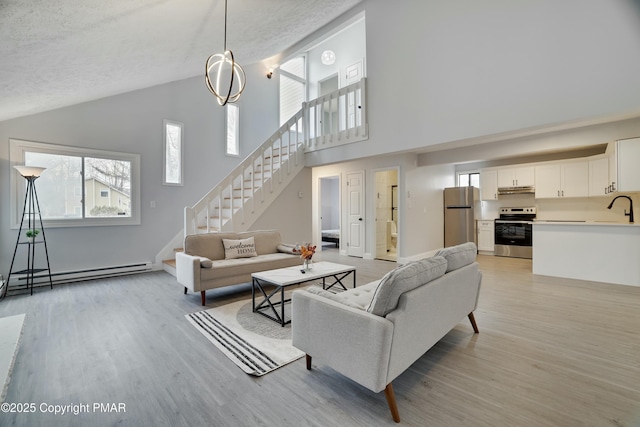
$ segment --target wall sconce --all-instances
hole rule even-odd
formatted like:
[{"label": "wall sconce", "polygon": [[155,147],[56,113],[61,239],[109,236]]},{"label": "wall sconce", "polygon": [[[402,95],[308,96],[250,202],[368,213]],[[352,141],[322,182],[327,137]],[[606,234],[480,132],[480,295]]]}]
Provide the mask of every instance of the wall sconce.
[{"label": "wall sconce", "polygon": [[266,75],[268,79],[271,79],[273,75],[273,69],[271,68],[269,68],[267,73]]}]

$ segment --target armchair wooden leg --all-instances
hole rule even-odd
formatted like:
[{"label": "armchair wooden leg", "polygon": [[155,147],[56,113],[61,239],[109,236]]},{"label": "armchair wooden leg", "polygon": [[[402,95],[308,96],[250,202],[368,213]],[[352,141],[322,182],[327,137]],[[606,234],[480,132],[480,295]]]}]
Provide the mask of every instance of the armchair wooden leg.
[{"label": "armchair wooden leg", "polygon": [[468,317],[470,321],[472,326],[475,333],[479,333],[479,330],[477,326],[473,312],[472,312],[468,314]]},{"label": "armchair wooden leg", "polygon": [[205,295],[205,291],[201,291],[201,302],[202,306],[205,306],[205,299],[206,301]]},{"label": "armchair wooden leg", "polygon": [[392,385],[393,384],[389,383],[384,390],[388,405],[392,415],[393,420],[397,423],[400,423],[400,418]]},{"label": "armchair wooden leg", "polygon": [[188,290],[187,287],[184,287],[184,294],[186,295]]},{"label": "armchair wooden leg", "polygon": [[305,355],[306,359],[306,368],[307,370],[311,370],[312,357],[308,354]]}]

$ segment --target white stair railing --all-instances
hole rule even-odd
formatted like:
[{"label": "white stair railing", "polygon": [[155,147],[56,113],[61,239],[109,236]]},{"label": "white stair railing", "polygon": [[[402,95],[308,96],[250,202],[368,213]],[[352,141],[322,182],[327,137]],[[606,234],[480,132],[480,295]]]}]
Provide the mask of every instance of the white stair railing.
[{"label": "white stair railing", "polygon": [[274,133],[268,140],[249,155],[226,177],[193,206],[185,208],[184,221],[184,236],[197,233],[219,231],[245,231],[263,212],[270,203],[293,179],[304,166],[303,153],[368,139],[368,129],[366,117],[365,88],[366,81],[363,79],[358,82],[303,104],[303,108]]},{"label": "white stair railing", "polygon": [[308,102],[305,106],[307,110],[306,115],[308,121],[307,152],[368,139],[368,128],[366,114],[366,93],[365,89],[366,79],[362,78],[360,81]]},{"label": "white stair railing", "polygon": [[270,199],[274,199],[279,193],[295,176],[303,167],[301,152],[304,148],[303,139],[297,135],[303,131],[304,109],[300,111],[282,126],[275,134],[248,156],[217,185],[193,206],[185,208],[184,225],[184,235],[217,231],[240,231],[247,228],[263,211],[268,206]]}]

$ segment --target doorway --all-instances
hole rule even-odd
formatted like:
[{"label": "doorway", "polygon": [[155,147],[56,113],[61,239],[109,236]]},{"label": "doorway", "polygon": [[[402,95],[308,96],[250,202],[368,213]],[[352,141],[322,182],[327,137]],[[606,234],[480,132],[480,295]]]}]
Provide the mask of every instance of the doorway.
[{"label": "doorway", "polygon": [[398,255],[398,249],[399,211],[398,188],[398,173],[397,169],[390,169],[375,172],[376,212],[376,259],[392,261],[397,261]]},{"label": "doorway", "polygon": [[340,181],[339,176],[330,176],[328,177],[323,177],[319,179],[320,213],[320,225],[322,242],[321,243],[323,251],[328,250],[339,250],[340,246],[341,227],[340,226]]}]

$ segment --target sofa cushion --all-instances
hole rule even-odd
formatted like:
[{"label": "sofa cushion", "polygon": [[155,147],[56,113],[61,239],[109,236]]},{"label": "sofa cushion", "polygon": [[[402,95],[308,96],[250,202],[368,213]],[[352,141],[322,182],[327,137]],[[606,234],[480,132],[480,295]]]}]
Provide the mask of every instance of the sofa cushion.
[{"label": "sofa cushion", "polygon": [[184,253],[195,256],[205,257],[212,260],[223,260],[225,256],[224,246],[222,242],[222,238],[234,239],[238,238],[236,233],[216,232],[211,233],[207,233],[188,235],[185,237],[184,244]]},{"label": "sofa cushion", "polygon": [[306,289],[308,292],[322,296],[345,305],[365,311],[373,296],[375,290],[379,281],[378,280],[359,287],[347,290],[347,291],[335,293],[325,290],[318,286],[312,286]]},{"label": "sofa cushion", "polygon": [[251,231],[241,232],[236,235],[242,239],[250,237],[254,237],[255,244],[257,255],[262,255],[276,253],[278,252],[277,246],[282,242],[280,233],[276,230],[253,230]]},{"label": "sofa cushion", "polygon": [[225,251],[225,259],[248,258],[257,256],[256,250],[256,246],[254,241],[254,237],[248,237],[250,238],[234,240],[236,239],[222,239]]},{"label": "sofa cushion", "polygon": [[399,297],[404,293],[423,285],[445,274],[447,267],[447,261],[444,257],[436,256],[435,257],[419,260],[400,266],[386,274],[380,281],[376,287],[373,297],[366,311],[376,315],[384,316],[397,307]]},{"label": "sofa cushion", "polygon": [[251,273],[298,265],[300,260],[297,256],[283,253],[273,253],[275,254],[261,255],[256,257],[231,259],[227,260],[212,260],[212,268],[204,268],[200,270],[201,281],[212,280],[216,280],[244,276],[245,278],[237,283],[251,282]]},{"label": "sofa cushion", "polygon": [[472,263],[476,260],[477,250],[475,243],[471,242],[449,247],[438,250],[435,255],[444,257],[447,261],[447,273]]}]

